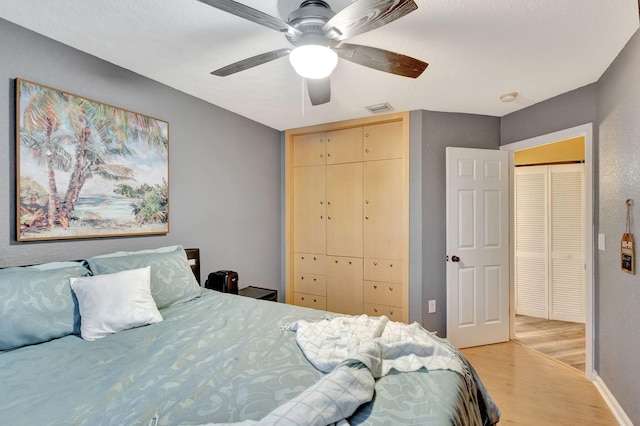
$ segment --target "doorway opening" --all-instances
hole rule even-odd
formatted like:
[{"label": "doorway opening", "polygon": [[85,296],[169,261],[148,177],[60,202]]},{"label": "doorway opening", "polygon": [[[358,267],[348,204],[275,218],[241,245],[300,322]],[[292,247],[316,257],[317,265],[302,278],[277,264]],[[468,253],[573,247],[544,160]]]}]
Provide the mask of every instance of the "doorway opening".
[{"label": "doorway opening", "polygon": [[584,136],[513,152],[514,198],[513,206],[515,241],[515,284],[516,315],[515,330],[516,340],[538,351],[584,372],[585,349],[584,341],[585,304],[584,254],[584,176]]},{"label": "doorway opening", "polygon": [[[593,229],[593,214],[592,123],[502,146],[501,149],[510,152],[510,167],[511,177],[510,182],[512,199],[510,216],[511,228],[510,238],[511,254],[510,289],[510,339],[521,341],[550,356],[555,356],[569,364],[584,371],[587,378],[592,379],[593,373]],[[524,311],[517,315],[517,291],[515,287],[516,280],[515,209],[515,153],[533,148],[542,148],[537,151],[547,150],[556,153],[560,150],[553,146],[557,142],[580,138],[584,141],[583,198],[582,224],[584,240],[579,271],[584,274],[584,292],[579,304],[583,309],[584,323],[571,316],[545,315]],[[560,270],[572,269],[575,273],[575,265],[573,267],[565,266]],[[584,348],[584,361],[581,360],[582,349],[575,348]],[[576,162],[575,158],[559,162]],[[542,300],[551,300],[547,293]]]}]

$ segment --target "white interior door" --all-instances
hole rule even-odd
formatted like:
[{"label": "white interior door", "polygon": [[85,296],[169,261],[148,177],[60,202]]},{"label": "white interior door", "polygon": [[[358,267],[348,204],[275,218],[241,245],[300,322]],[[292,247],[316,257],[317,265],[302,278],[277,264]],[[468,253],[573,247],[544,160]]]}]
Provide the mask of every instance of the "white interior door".
[{"label": "white interior door", "polygon": [[549,265],[549,256],[548,249],[549,245],[548,202],[548,165],[517,167],[514,172],[515,201],[514,216],[515,225],[514,229],[515,253],[515,288],[516,314],[548,319],[549,293],[548,289]]},{"label": "white interior door", "polygon": [[509,154],[503,151],[448,147],[446,151],[447,197],[446,206],[447,232],[447,339],[460,348],[509,341],[509,206],[508,202],[509,186]]}]

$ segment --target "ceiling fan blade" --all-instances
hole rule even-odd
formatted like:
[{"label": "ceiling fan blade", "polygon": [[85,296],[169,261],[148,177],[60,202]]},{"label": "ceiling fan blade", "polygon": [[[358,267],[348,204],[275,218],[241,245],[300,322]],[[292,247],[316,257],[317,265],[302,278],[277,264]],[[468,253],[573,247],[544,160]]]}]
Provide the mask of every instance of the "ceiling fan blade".
[{"label": "ceiling fan blade", "polygon": [[321,79],[306,79],[307,88],[311,104],[315,106],[330,102],[331,95],[330,82],[329,77]]},{"label": "ceiling fan blade", "polygon": [[232,0],[197,0],[203,3],[213,7],[264,26],[282,33],[288,33],[293,36],[297,36],[301,35],[301,32],[283,21],[265,13],[245,5]]},{"label": "ceiling fan blade", "polygon": [[401,54],[372,47],[345,43],[343,43],[335,49],[340,58],[377,70],[397,75],[413,78],[419,77],[428,65],[426,62]]},{"label": "ceiling fan blade", "polygon": [[343,40],[350,37],[370,31],[400,18],[417,9],[417,4],[412,0],[357,0],[346,7],[330,19],[322,28],[323,32],[335,40]]},{"label": "ceiling fan blade", "polygon": [[288,55],[292,50],[289,48],[284,48],[273,51],[254,56],[234,63],[211,72],[211,74],[222,77],[230,75],[271,61]]}]

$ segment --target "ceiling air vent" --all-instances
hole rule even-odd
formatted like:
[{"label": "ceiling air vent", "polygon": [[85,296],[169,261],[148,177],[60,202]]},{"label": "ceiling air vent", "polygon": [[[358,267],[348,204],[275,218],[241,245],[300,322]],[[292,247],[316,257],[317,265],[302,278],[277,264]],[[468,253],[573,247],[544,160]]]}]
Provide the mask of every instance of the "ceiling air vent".
[{"label": "ceiling air vent", "polygon": [[382,104],[378,104],[364,107],[370,112],[370,113],[375,114],[385,113],[393,111],[393,107],[388,103],[380,103]]}]

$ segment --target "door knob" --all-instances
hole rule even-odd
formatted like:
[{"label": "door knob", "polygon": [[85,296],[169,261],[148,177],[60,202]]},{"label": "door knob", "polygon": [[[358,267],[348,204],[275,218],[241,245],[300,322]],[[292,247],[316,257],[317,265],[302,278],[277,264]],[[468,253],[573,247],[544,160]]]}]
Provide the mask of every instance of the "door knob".
[{"label": "door knob", "polygon": [[460,262],[460,258],[459,257],[454,255],[454,257],[453,255],[451,259],[452,261],[453,262]]}]

